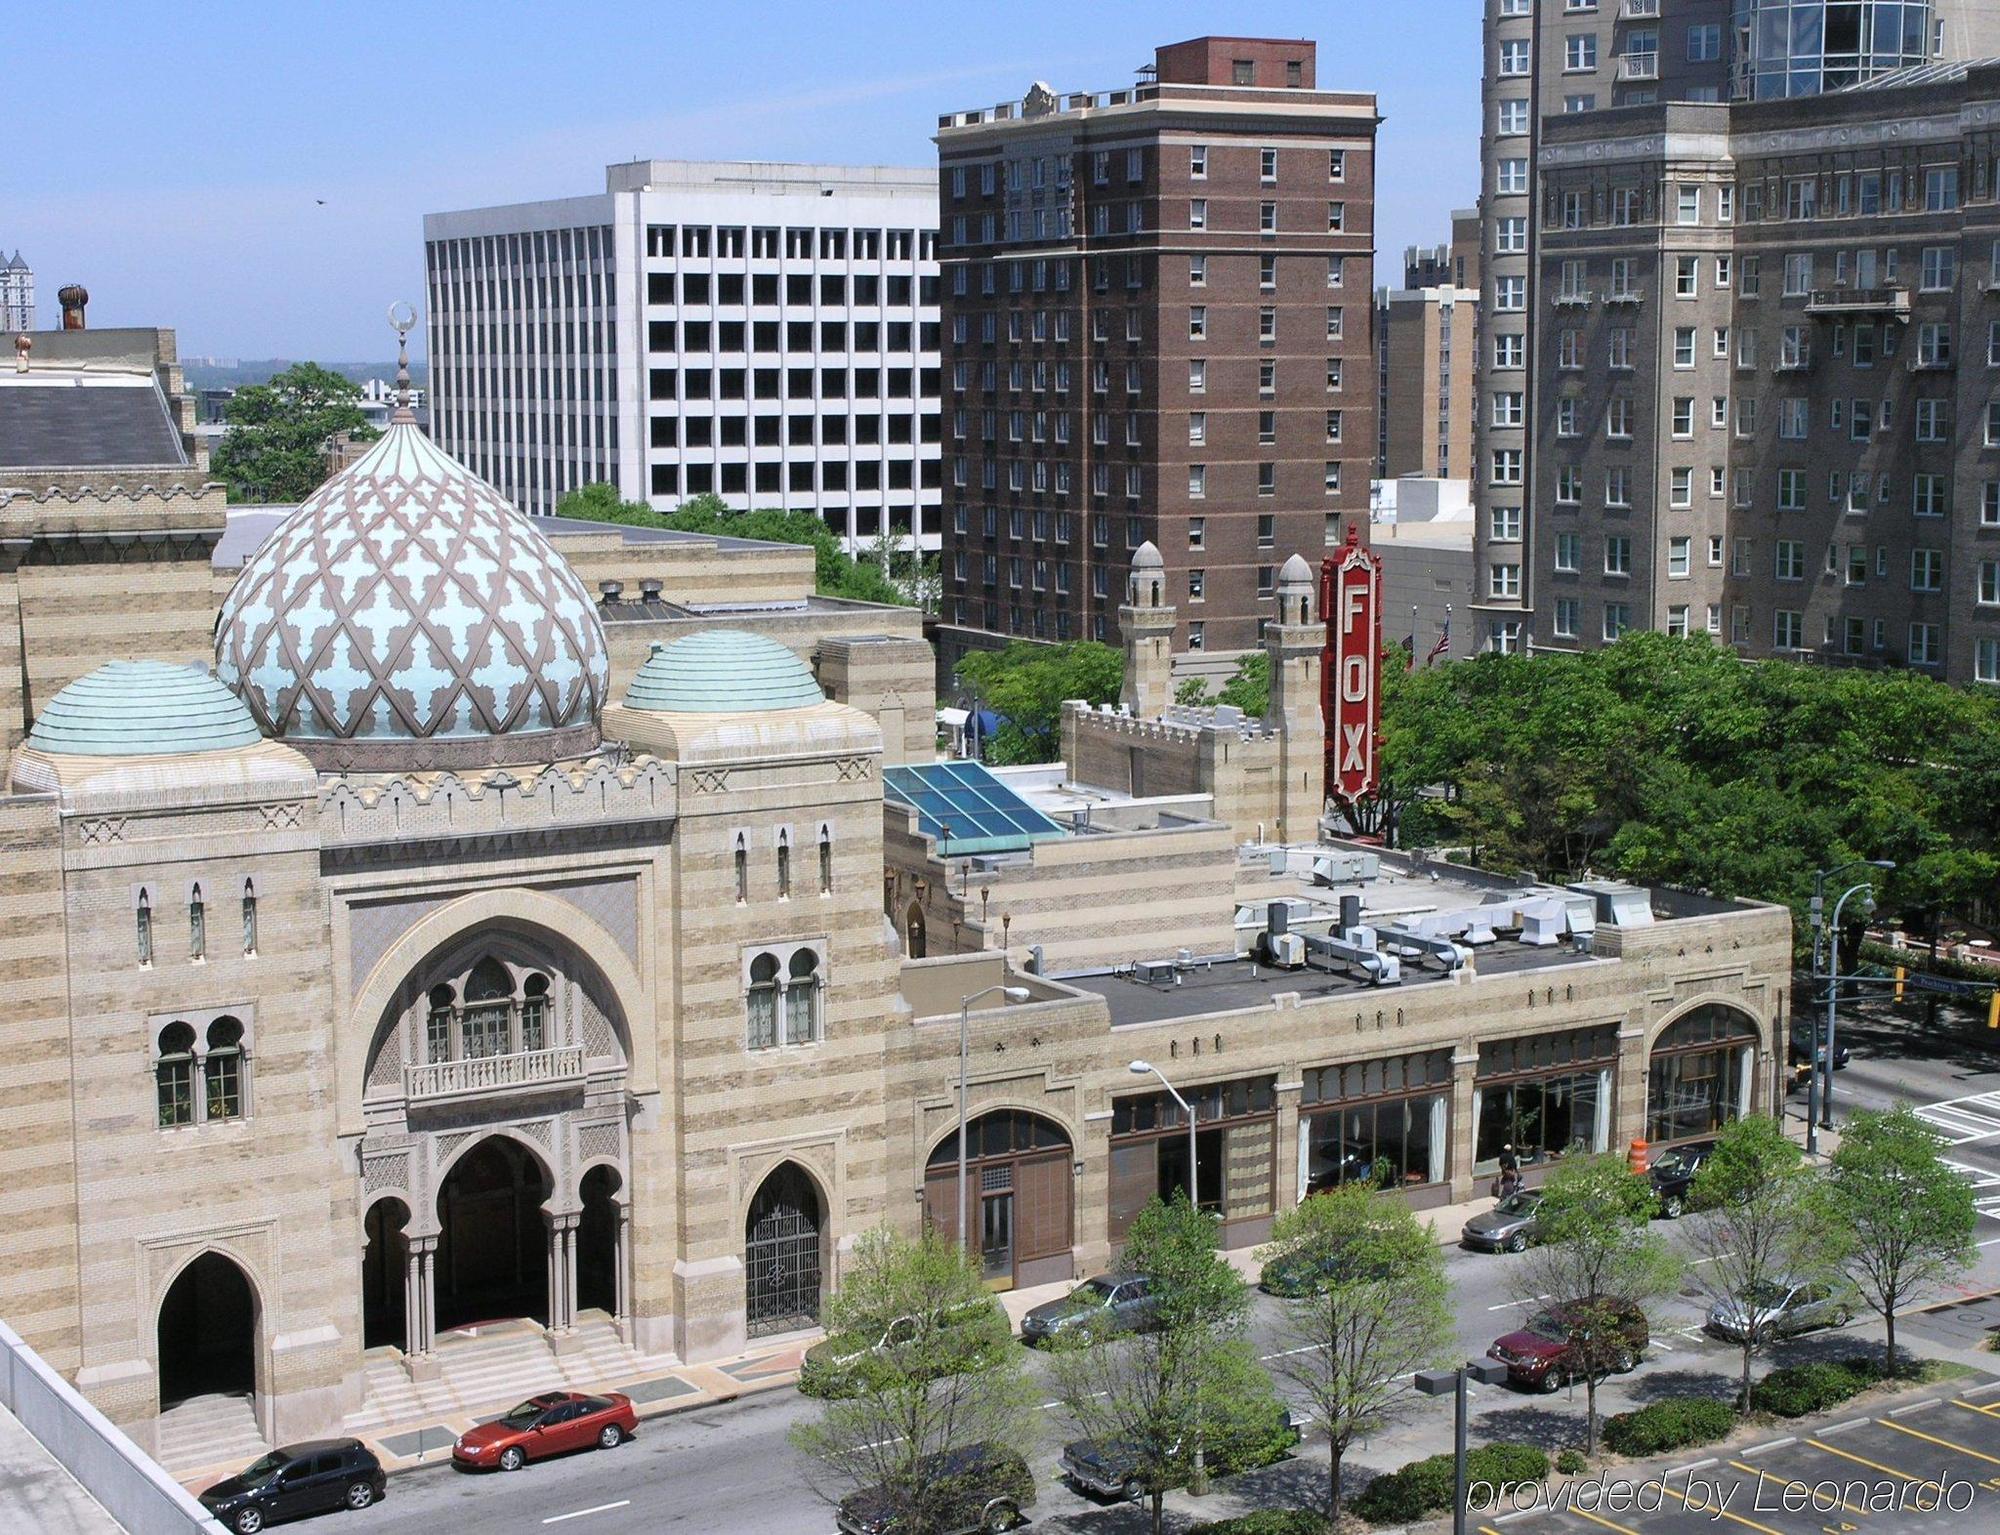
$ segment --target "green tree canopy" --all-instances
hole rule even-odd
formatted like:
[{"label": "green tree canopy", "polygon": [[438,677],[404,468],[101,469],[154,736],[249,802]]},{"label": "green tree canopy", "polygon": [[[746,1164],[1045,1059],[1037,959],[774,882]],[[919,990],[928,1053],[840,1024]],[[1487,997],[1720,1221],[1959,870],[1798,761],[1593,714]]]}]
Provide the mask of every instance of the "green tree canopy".
[{"label": "green tree canopy", "polygon": [[1060,753],[1060,712],[1063,701],[1079,698],[1095,705],[1117,700],[1123,683],[1123,652],[1094,641],[1074,641],[1051,645],[1017,640],[999,651],[973,651],[958,663],[957,676],[983,706],[1001,717],[1003,723],[986,744],[985,759],[998,765],[1055,761]]},{"label": "green tree canopy", "polygon": [[240,388],[225,410],[229,430],[212,453],[211,470],[225,483],[229,501],[289,503],[301,501],[328,478],[330,449],[336,436],[347,432],[357,441],[370,441],[379,434],[365,422],[359,385],[312,362],[301,362],[272,377],[267,383]]}]

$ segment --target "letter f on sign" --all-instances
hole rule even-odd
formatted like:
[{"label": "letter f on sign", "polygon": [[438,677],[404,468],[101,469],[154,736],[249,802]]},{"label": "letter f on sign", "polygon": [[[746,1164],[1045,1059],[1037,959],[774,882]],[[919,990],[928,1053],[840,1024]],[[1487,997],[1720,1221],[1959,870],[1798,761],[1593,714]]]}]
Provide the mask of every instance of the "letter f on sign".
[{"label": "letter f on sign", "polygon": [[1342,629],[1343,634],[1352,634],[1355,628],[1355,620],[1366,608],[1368,594],[1364,586],[1351,585],[1345,588],[1343,596],[1343,606]]}]

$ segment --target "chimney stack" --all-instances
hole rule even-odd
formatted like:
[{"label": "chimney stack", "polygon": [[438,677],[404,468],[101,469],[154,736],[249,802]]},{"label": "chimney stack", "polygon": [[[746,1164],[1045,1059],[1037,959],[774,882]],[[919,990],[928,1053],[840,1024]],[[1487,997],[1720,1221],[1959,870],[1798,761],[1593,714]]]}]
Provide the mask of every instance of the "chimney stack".
[{"label": "chimney stack", "polygon": [[69,284],[59,290],[57,296],[62,308],[62,329],[69,331],[81,331],[87,328],[85,312],[89,297],[87,290],[79,284]]}]

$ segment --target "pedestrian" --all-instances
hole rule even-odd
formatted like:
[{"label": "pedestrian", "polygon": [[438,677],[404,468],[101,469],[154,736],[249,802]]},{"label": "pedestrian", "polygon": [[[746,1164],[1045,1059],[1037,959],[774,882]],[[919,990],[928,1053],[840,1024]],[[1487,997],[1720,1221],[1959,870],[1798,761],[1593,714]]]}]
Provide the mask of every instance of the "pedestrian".
[{"label": "pedestrian", "polygon": [[1498,1161],[1499,1169],[1494,1185],[1495,1197],[1503,1200],[1519,1190],[1521,1183],[1519,1168],[1519,1159],[1511,1143],[1503,1145]]}]

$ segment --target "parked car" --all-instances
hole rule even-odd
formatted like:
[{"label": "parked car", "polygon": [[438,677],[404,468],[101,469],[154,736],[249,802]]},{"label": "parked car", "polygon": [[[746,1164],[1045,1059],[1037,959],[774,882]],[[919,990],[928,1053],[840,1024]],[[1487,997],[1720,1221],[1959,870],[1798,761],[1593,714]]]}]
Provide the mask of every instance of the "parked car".
[{"label": "parked car", "polygon": [[1030,1309],[1024,1316],[1021,1334],[1023,1341],[1033,1346],[1045,1343],[1065,1334],[1100,1337],[1123,1331],[1144,1330],[1152,1325],[1157,1303],[1144,1276],[1130,1273],[1114,1273],[1092,1277],[1077,1286],[1066,1296]]},{"label": "parked car", "polygon": [[1692,1184],[1700,1169],[1715,1149],[1716,1141],[1706,1140],[1669,1147],[1653,1159],[1648,1171],[1659,1214],[1668,1219],[1677,1219],[1687,1208]]},{"label": "parked car", "polygon": [[[1794,1021],[1790,1030],[1790,1060],[1801,1067],[1810,1058],[1816,1065],[1825,1061],[1824,1024],[1812,1020],[1800,1019]],[[1851,1050],[1837,1035],[1833,1063],[1835,1070],[1844,1069],[1850,1062]]]},{"label": "parked car", "polygon": [[623,1394],[592,1396],[574,1392],[549,1392],[529,1399],[499,1418],[476,1427],[458,1438],[453,1449],[454,1462],[464,1468],[517,1471],[529,1460],[592,1447],[613,1449],[636,1431],[636,1416],[631,1399]]},{"label": "parked car", "polygon": [[[857,1387],[857,1370],[869,1360],[882,1357],[920,1338],[923,1320],[917,1316],[899,1316],[871,1334],[851,1332],[830,1336],[806,1350],[798,1378],[798,1389],[805,1395],[834,1398],[853,1394]],[[960,1373],[977,1362],[975,1345],[982,1335],[977,1324],[998,1317],[999,1325],[990,1327],[989,1337],[1002,1338],[1011,1332],[998,1299],[992,1298],[939,1315],[934,1325],[940,1328],[964,1328],[968,1346],[963,1363],[943,1366],[937,1373]]]},{"label": "parked car", "polygon": [[1521,1252],[1540,1238],[1538,1212],[1543,1196],[1539,1191],[1521,1190],[1501,1200],[1491,1209],[1469,1219],[1462,1228],[1461,1245],[1469,1249],[1492,1252]]},{"label": "parked car", "polygon": [[[1595,1304],[1588,1308],[1555,1306],[1535,1316],[1522,1328],[1504,1335],[1488,1348],[1488,1356],[1507,1366],[1510,1383],[1525,1389],[1552,1392],[1583,1373],[1583,1362],[1575,1344],[1585,1322],[1603,1308]],[[1608,1303],[1620,1341],[1611,1367],[1621,1373],[1635,1367],[1650,1343],[1649,1327],[1642,1311],[1628,1302],[1613,1300]]]},{"label": "parked car", "polygon": [[267,1524],[342,1509],[364,1509],[385,1496],[386,1476],[378,1458],[357,1439],[332,1439],[288,1445],[267,1453],[240,1472],[200,1492],[198,1499],[215,1519],[239,1535],[257,1535]]},{"label": "parked car", "polygon": [[1846,1325],[1853,1315],[1851,1306],[1827,1284],[1816,1282],[1774,1282],[1754,1287],[1743,1296],[1718,1301],[1711,1307],[1706,1324],[1710,1332],[1739,1343],[1753,1326],[1762,1337],[1790,1336],[1819,1327],[1836,1328]]},{"label": "parked car", "polygon": [[[1101,1441],[1085,1438],[1066,1444],[1060,1461],[1061,1473],[1078,1491],[1101,1499],[1118,1500],[1140,1497],[1145,1489],[1139,1481],[1139,1455],[1132,1445],[1122,1440]],[[1219,1476],[1274,1463],[1300,1442],[1312,1419],[1293,1407],[1280,1405],[1280,1420],[1270,1426],[1270,1432],[1257,1432],[1252,1441],[1234,1446],[1226,1443],[1210,1447],[1204,1456],[1208,1470]]]},{"label": "parked car", "polygon": [[[937,1454],[919,1460],[912,1483],[926,1490],[923,1529],[936,1535],[992,1535],[1026,1522],[1022,1510],[1034,1504],[1036,1491],[1033,1475],[1020,1455],[987,1442]],[[854,1492],[841,1501],[837,1511],[837,1528],[844,1535],[912,1535],[916,1527],[897,1514],[898,1499],[887,1486],[875,1486]]]}]

